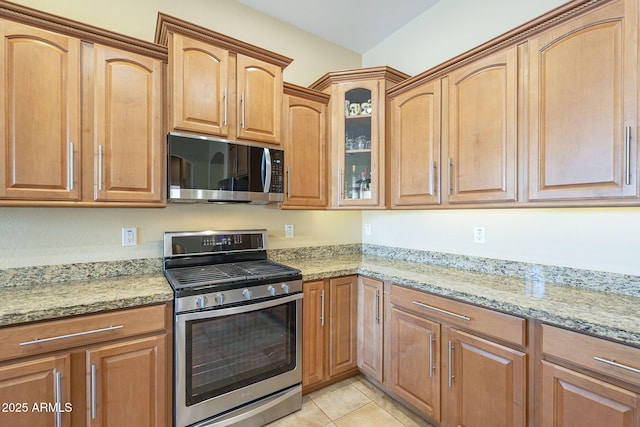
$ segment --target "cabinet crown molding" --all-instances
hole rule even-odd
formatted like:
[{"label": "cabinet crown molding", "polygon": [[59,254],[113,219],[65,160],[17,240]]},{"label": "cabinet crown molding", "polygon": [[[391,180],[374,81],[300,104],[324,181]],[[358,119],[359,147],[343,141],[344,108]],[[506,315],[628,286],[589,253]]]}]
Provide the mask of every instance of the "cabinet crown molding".
[{"label": "cabinet crown molding", "polygon": [[375,67],[337,71],[327,73],[309,86],[309,88],[317,90],[324,90],[332,84],[342,82],[358,80],[371,80],[384,79],[393,84],[397,84],[411,77],[409,75],[388,66],[381,66]]},{"label": "cabinet crown molding", "polygon": [[0,18],[36,27],[82,40],[86,42],[98,44],[121,49],[161,60],[167,62],[167,47],[141,40],[72,20],[6,1],[0,0]]},{"label": "cabinet crown molding", "polygon": [[238,54],[244,55],[270,63],[285,69],[293,60],[293,59],[239,40],[187,21],[159,12],[156,27],[155,42],[160,45],[167,46],[169,33],[179,33],[189,37],[194,38]]},{"label": "cabinet crown molding", "polygon": [[522,43],[532,36],[553,26],[571,19],[576,15],[595,8],[601,7],[612,2],[614,0],[574,0],[566,3],[501,35],[494,38],[447,61],[437,65],[399,83],[387,91],[388,97],[394,97],[432,79],[442,77],[451,71],[466,64],[511,45]]},{"label": "cabinet crown molding", "polygon": [[330,95],[328,94],[287,82],[284,82],[283,86],[284,94],[302,97],[310,100],[323,103],[328,104],[330,99]]}]

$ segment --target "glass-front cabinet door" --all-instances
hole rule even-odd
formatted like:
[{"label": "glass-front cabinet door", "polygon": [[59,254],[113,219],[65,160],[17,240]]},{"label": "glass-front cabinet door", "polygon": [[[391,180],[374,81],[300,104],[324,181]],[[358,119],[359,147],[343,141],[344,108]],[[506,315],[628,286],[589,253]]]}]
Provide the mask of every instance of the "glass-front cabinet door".
[{"label": "glass-front cabinet door", "polygon": [[379,145],[378,130],[378,110],[379,106],[377,82],[371,82],[344,83],[340,95],[344,111],[342,123],[335,123],[340,132],[337,140],[339,173],[340,177],[338,205],[378,205],[379,179],[378,149]]},{"label": "glass-front cabinet door", "polygon": [[329,208],[366,209],[385,208],[385,114],[387,102],[386,91],[410,76],[390,67],[372,67],[359,69],[333,72],[328,73],[312,84],[310,88],[330,94],[330,147],[329,184],[330,198]]}]

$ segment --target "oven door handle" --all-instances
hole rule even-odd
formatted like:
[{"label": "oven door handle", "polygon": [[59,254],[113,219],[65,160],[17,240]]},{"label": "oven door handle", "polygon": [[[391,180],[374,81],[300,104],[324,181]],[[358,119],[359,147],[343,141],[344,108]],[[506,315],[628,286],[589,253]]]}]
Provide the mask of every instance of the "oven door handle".
[{"label": "oven door handle", "polygon": [[299,300],[303,298],[303,293],[299,293],[290,295],[257,303],[252,303],[226,308],[208,310],[190,313],[178,314],[176,316],[176,321],[185,321],[196,320],[206,318],[212,318],[226,316],[241,313],[250,312],[285,304],[294,301]]}]

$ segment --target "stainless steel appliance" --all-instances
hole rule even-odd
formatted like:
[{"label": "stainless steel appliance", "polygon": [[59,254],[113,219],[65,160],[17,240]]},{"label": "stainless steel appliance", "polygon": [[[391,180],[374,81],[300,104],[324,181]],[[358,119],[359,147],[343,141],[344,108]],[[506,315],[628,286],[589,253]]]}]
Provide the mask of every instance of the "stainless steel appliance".
[{"label": "stainless steel appliance", "polygon": [[168,232],[164,234],[164,273],[175,291],[174,358],[174,423],[176,427],[195,426],[261,426],[301,408],[302,400],[301,386],[302,276],[299,270],[268,260],[266,252],[267,230]]},{"label": "stainless steel appliance", "polygon": [[277,148],[271,148],[220,139],[176,133],[169,133],[168,138],[168,199],[172,202],[238,202],[264,204],[282,201],[284,197],[284,150]]}]

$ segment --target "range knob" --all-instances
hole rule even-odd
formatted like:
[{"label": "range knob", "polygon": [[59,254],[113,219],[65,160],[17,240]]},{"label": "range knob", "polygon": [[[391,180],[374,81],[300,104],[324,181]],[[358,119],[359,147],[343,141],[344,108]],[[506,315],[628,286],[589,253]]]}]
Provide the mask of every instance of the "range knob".
[{"label": "range knob", "polygon": [[276,290],[273,286],[269,285],[271,286],[268,286],[267,291],[271,296],[275,296],[276,294]]},{"label": "range knob", "polygon": [[282,285],[281,283],[281,288],[284,293],[287,294],[289,293],[289,285],[285,283],[283,283]]},{"label": "range knob", "polygon": [[224,295],[225,294],[219,293],[215,295],[215,299],[218,304],[219,305],[223,305],[224,301]]},{"label": "range knob", "polygon": [[197,307],[201,309],[205,308],[207,303],[207,297],[202,295],[197,297],[195,303]]},{"label": "range knob", "polygon": [[242,292],[242,294],[247,300],[251,299],[251,291],[249,289],[245,288]]}]

